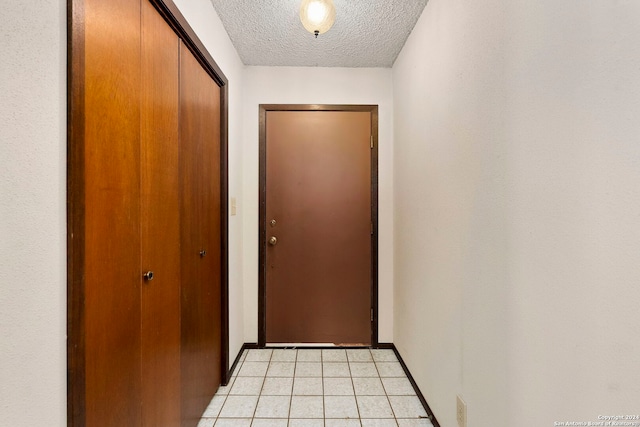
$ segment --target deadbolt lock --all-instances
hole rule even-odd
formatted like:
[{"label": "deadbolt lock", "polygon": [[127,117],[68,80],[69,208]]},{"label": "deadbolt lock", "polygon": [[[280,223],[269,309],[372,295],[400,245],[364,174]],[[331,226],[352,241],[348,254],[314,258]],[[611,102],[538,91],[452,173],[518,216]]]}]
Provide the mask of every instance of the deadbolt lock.
[{"label": "deadbolt lock", "polygon": [[275,227],[277,223],[275,219],[272,219],[270,222],[271,227]]}]

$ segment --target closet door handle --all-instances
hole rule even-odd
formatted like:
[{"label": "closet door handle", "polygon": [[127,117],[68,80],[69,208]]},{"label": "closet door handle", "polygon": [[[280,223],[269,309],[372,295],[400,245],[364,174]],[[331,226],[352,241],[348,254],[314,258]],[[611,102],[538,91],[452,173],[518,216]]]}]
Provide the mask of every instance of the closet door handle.
[{"label": "closet door handle", "polygon": [[153,280],[154,275],[153,271],[148,271],[143,274],[143,277],[145,281],[149,281]]},{"label": "closet door handle", "polygon": [[206,250],[201,250],[199,253],[200,257],[203,258],[206,254]]}]

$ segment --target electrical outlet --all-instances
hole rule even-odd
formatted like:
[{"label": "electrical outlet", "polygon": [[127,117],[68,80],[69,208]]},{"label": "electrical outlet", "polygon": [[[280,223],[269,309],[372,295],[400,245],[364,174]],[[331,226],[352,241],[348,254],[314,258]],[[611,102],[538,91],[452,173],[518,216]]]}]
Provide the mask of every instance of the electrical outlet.
[{"label": "electrical outlet", "polygon": [[466,427],[467,423],[467,411],[466,404],[458,394],[457,399],[457,419],[459,427]]}]

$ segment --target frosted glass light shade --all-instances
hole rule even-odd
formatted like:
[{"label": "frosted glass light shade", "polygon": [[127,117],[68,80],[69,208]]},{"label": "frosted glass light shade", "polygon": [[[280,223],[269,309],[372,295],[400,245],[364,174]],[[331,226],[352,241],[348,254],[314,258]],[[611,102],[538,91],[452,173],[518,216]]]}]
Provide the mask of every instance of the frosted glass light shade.
[{"label": "frosted glass light shade", "polygon": [[303,0],[300,9],[300,19],[305,29],[311,33],[316,35],[325,33],[332,27],[335,21],[336,11],[332,0]]}]

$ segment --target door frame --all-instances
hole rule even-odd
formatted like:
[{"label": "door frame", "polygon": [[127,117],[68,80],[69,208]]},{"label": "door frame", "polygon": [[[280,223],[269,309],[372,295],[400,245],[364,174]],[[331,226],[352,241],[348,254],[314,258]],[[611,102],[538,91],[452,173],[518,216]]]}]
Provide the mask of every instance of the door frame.
[{"label": "door frame", "polygon": [[341,112],[371,112],[371,133],[373,140],[371,151],[371,216],[373,224],[371,239],[371,308],[372,312],[371,329],[371,348],[378,348],[378,105],[337,105],[315,104],[259,104],[259,275],[258,291],[259,295],[258,308],[258,347],[266,347],[266,251],[267,247],[266,234],[266,128],[266,116],[268,111],[292,111],[305,112],[318,111]]},{"label": "door frame", "polygon": [[[85,213],[84,164],[85,141],[84,136],[84,80],[85,72],[84,65],[85,55],[84,0],[67,0],[67,426],[84,426],[86,417],[85,392],[85,323],[83,306],[85,293],[84,270]],[[230,378],[229,364],[228,237],[228,80],[180,11],[172,0],[145,0],[151,3],[220,88],[220,143],[221,253],[221,381],[225,386]]]}]

